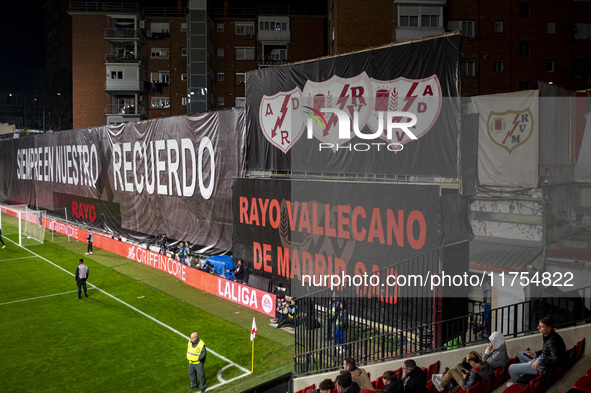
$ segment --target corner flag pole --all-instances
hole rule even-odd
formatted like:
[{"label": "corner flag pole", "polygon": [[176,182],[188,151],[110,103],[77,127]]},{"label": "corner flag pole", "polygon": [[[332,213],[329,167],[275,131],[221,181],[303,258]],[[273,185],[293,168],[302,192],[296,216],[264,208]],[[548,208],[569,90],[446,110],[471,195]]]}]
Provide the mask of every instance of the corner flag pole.
[{"label": "corner flag pole", "polygon": [[254,363],[254,339],[257,332],[256,321],[255,323],[255,319],[253,316],[253,323],[252,325],[250,339],[252,343],[252,350],[251,369],[251,373],[253,373]]}]

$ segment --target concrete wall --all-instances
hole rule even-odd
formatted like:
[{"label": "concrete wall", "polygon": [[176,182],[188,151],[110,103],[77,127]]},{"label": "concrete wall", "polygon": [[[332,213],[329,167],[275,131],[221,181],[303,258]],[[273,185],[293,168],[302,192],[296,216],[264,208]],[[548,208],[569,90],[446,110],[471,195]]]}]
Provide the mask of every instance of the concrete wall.
[{"label": "concrete wall", "polygon": [[[462,361],[462,360],[471,349],[483,353],[487,344],[483,343],[484,344],[471,346],[454,350],[438,352],[420,356],[413,358],[420,367],[426,367],[440,359],[441,367],[442,372],[447,367],[452,367]],[[513,357],[517,355],[517,351],[529,347],[534,351],[541,349],[542,343],[542,338],[538,333],[516,338],[508,339],[506,344],[509,356]],[[564,329],[558,329],[558,331],[563,338],[568,349],[572,348],[578,341],[587,336],[591,336],[591,324],[586,324],[578,326]],[[394,370],[403,366],[405,359],[398,360],[365,366],[361,367],[371,374],[371,379],[375,380],[387,370]],[[317,384],[327,378],[334,380],[338,374],[338,371],[321,374],[294,379],[294,392],[312,384]],[[584,355],[591,356],[591,343],[586,343]]]}]

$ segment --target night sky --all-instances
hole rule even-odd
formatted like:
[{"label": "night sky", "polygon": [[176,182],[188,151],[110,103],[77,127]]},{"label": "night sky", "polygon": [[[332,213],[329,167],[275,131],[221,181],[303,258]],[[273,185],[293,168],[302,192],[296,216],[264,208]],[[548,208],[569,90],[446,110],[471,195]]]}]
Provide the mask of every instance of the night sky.
[{"label": "night sky", "polygon": [[28,90],[30,86],[30,81],[38,71],[44,67],[44,33],[43,10],[43,1],[38,0],[26,1],[10,1],[3,2],[0,14],[0,20],[3,32],[0,36],[0,47],[2,55],[0,57],[0,91],[5,92],[9,90]]}]

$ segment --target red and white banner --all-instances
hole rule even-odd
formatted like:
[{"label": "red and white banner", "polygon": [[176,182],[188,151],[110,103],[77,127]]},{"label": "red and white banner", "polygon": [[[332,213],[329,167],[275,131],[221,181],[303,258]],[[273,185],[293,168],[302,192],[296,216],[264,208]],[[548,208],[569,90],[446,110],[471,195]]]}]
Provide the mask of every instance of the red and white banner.
[{"label": "red and white banner", "polygon": [[472,102],[475,111],[479,113],[478,160],[478,178],[481,185],[535,188],[538,183],[538,139],[539,90],[534,90],[516,92],[473,97]]}]

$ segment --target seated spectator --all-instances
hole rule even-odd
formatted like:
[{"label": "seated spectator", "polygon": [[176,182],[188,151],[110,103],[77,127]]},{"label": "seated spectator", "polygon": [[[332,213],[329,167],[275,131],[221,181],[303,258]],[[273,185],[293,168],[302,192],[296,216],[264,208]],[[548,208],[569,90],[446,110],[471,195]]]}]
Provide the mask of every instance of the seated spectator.
[{"label": "seated spectator", "polygon": [[421,368],[417,366],[415,360],[409,359],[404,362],[404,376],[402,381],[404,388],[404,393],[427,393],[426,383],[427,385],[426,374]]},{"label": "seated spectator", "polygon": [[279,328],[285,325],[293,325],[295,320],[296,311],[295,300],[296,299],[292,298],[289,303],[289,304],[282,306],[279,316],[274,324],[271,324],[271,327],[275,328]]},{"label": "seated spectator", "polygon": [[487,362],[493,371],[499,368],[507,366],[509,359],[505,343],[505,339],[502,333],[498,332],[493,332],[489,337],[490,344],[487,347],[483,356],[482,355],[482,360]]},{"label": "seated spectator", "polygon": [[543,335],[543,341],[542,350],[536,352],[519,350],[518,357],[521,363],[513,364],[509,366],[508,370],[512,380],[508,385],[516,383],[522,374],[530,374],[536,376],[550,368],[554,368],[560,365],[566,353],[566,347],[562,338],[554,329],[554,322],[551,317],[545,316],[539,320],[538,327],[539,332]]},{"label": "seated spectator", "polygon": [[356,383],[359,387],[361,391],[369,390],[374,392],[374,388],[365,370],[357,367],[354,358],[346,358],[343,363],[343,369],[351,374],[352,381]]},{"label": "seated spectator", "polygon": [[360,389],[357,383],[353,382],[351,376],[350,372],[344,370],[336,377],[337,393],[359,393]]},{"label": "seated spectator", "polygon": [[494,374],[492,369],[486,361],[482,361],[479,353],[475,351],[471,351],[466,357],[466,361],[470,364],[471,368],[470,370],[464,369],[461,365],[457,365],[451,368],[445,375],[441,374],[437,374],[433,375],[432,380],[434,386],[440,392],[454,380],[458,385],[451,389],[450,392],[457,392],[460,388],[466,390],[475,385],[484,379],[491,379]]},{"label": "seated spectator", "polygon": [[335,386],[332,380],[328,379],[326,379],[321,382],[320,383],[318,387],[318,393],[332,393],[332,392],[335,387]]},{"label": "seated spectator", "polygon": [[379,390],[376,392],[387,393],[404,393],[404,388],[403,384],[401,380],[397,378],[396,374],[392,371],[387,371],[382,374],[382,379],[385,386],[383,390]]}]

